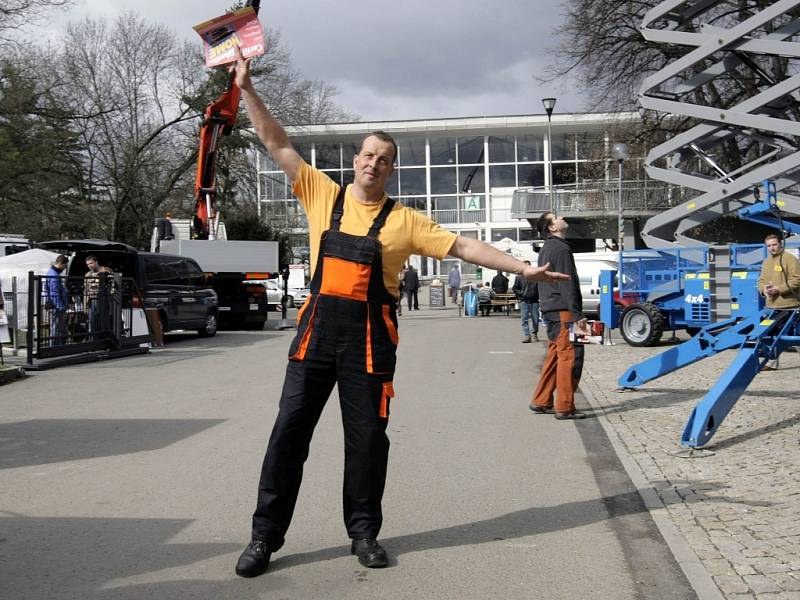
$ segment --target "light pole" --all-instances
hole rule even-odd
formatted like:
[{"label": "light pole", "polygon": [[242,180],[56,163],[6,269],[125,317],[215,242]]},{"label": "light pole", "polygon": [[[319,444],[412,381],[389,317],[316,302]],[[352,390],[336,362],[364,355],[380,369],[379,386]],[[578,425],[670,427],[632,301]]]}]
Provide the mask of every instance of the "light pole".
[{"label": "light pole", "polygon": [[624,161],[629,158],[629,154],[627,145],[623,143],[616,143],[612,148],[611,153],[612,157],[618,162],[618,243],[619,259],[617,273],[618,271],[618,284],[620,291],[620,296],[622,293],[622,276],[623,258],[624,236],[624,210],[622,192],[622,171]]},{"label": "light pole", "polygon": [[553,180],[552,165],[552,148],[551,125],[551,118],[554,107],[556,103],[556,98],[550,97],[542,99],[542,103],[545,109],[547,116],[547,134],[548,150],[547,154],[548,176],[548,183],[549,201],[550,205],[549,209],[552,213],[554,210]]}]

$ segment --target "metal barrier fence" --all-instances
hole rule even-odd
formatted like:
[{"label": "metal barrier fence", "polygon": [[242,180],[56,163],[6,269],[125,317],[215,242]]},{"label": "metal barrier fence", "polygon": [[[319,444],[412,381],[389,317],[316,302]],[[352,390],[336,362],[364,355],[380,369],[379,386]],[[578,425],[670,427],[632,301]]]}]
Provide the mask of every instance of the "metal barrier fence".
[{"label": "metal barrier fence", "polygon": [[[553,187],[553,207],[550,206],[550,192],[547,187],[533,188],[524,188],[513,191],[511,214],[518,215],[551,211],[556,213],[575,212],[601,214],[617,214],[619,205],[619,185],[613,181]],[[622,184],[622,201],[625,212],[657,212],[680,204],[698,194],[695,190],[654,182],[629,181]]]},{"label": "metal barrier fence", "polygon": [[[27,347],[28,363],[32,364],[33,360],[60,357],[87,352],[111,350],[118,351],[137,347],[152,340],[151,330],[144,311],[141,297],[133,279],[114,275],[100,274],[96,277],[58,277],[35,275],[31,271],[28,278],[27,289],[33,292],[25,294],[27,302]],[[18,292],[16,311],[20,308],[20,296]]]}]

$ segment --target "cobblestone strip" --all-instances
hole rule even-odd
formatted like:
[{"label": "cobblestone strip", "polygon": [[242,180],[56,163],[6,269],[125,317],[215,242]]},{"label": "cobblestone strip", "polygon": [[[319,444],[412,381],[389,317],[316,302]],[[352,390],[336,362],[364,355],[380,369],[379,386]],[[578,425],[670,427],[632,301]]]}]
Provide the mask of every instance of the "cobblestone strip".
[{"label": "cobblestone strip", "polygon": [[[666,349],[665,345],[658,348],[632,348],[621,342],[614,346],[588,347],[581,388],[609,434],[628,471],[640,474],[642,486],[634,479],[663,534],[701,598],[752,599],[800,599],[800,427],[799,354],[783,354],[780,370],[760,374],[733,408],[705,450],[709,451],[705,457],[681,458],[680,435],[691,412],[734,357],[732,351],[712,357],[654,381],[635,391],[618,392],[617,378],[632,365]],[[671,537],[673,533],[687,545],[683,548]],[[710,578],[717,590],[706,585]]]}]

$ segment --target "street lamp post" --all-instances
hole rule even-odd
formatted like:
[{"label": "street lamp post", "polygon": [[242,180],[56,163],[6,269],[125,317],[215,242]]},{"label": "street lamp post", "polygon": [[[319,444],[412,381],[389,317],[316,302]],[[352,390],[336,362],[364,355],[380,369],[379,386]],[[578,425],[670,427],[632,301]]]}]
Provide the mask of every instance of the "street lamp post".
[{"label": "street lamp post", "polygon": [[550,97],[542,99],[542,103],[545,109],[547,116],[547,135],[548,149],[547,154],[548,176],[548,190],[549,194],[550,212],[554,211],[553,175],[552,168],[552,148],[551,125],[551,118],[554,107],[556,103],[556,98]]},{"label": "street lamp post", "polygon": [[618,270],[618,284],[621,296],[622,292],[622,275],[623,259],[624,237],[624,209],[622,191],[622,176],[623,162],[629,158],[629,154],[627,145],[623,143],[616,143],[612,148],[611,155],[618,163],[618,249],[619,253]]}]

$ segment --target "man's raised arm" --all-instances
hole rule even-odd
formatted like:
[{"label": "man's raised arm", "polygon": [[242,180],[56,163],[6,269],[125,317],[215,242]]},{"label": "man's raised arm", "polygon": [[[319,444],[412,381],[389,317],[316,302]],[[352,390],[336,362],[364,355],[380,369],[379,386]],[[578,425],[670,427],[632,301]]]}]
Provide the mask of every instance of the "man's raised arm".
[{"label": "man's raised arm", "polygon": [[292,146],[284,129],[269,111],[257,93],[250,78],[249,67],[250,59],[245,60],[242,56],[240,48],[235,69],[235,82],[241,90],[246,110],[258,136],[271,156],[290,179],[294,180],[302,161],[301,157]]},{"label": "man's raised arm", "polygon": [[471,263],[501,271],[517,273],[529,281],[539,281],[556,282],[570,280],[570,275],[549,271],[549,263],[540,267],[528,265],[499,250],[481,241],[466,237],[458,236],[450,249],[449,254]]}]

